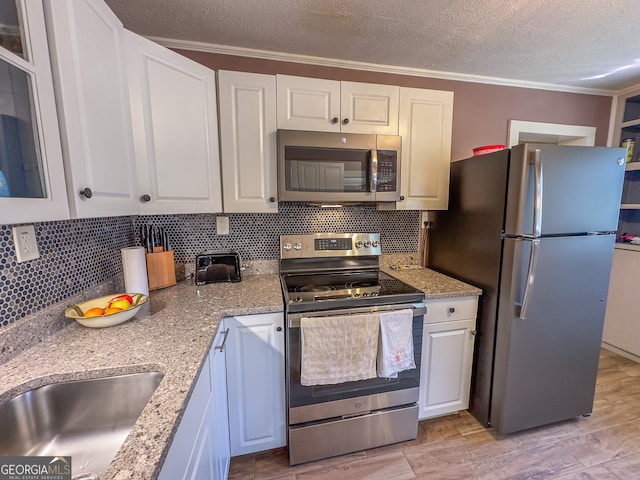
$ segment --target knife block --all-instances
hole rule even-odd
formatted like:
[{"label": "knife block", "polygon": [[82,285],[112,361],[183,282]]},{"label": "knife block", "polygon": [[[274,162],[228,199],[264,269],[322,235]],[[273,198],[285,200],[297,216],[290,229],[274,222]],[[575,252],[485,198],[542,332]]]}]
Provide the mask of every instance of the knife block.
[{"label": "knife block", "polygon": [[146,254],[146,259],[148,283],[150,291],[168,287],[176,284],[176,277],[173,250],[165,251]]}]

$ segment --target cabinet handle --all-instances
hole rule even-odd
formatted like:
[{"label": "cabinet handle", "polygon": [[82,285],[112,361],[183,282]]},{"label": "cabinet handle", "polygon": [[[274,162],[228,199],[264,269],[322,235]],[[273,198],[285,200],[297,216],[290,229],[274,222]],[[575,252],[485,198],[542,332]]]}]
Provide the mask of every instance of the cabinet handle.
[{"label": "cabinet handle", "polygon": [[282,327],[278,326],[276,329],[277,332],[281,332],[283,329]]},{"label": "cabinet handle", "polygon": [[276,199],[274,196],[270,196],[272,197],[269,197],[269,202],[271,203],[275,203]]},{"label": "cabinet handle", "polygon": [[224,335],[223,341],[221,345],[217,346],[216,346],[213,348],[221,351],[219,352],[223,352],[228,337],[229,329],[228,327],[223,333]]},{"label": "cabinet handle", "polygon": [[348,118],[344,118],[342,123],[345,125],[349,124],[349,120]]},{"label": "cabinet handle", "polygon": [[448,313],[455,313],[456,310],[455,307],[449,307],[448,311],[450,312]]},{"label": "cabinet handle", "polygon": [[471,330],[470,333],[472,336],[476,336],[477,332],[476,330]]},{"label": "cabinet handle", "polygon": [[150,195],[146,194],[145,194],[141,196],[140,199],[141,202],[149,202],[151,199]]},{"label": "cabinet handle", "polygon": [[400,201],[404,201],[405,199],[405,197],[401,195],[399,199]]},{"label": "cabinet handle", "polygon": [[79,191],[79,193],[81,197],[88,199],[92,197],[92,190],[88,187],[85,188]]},{"label": "cabinet handle", "polygon": [[337,117],[333,117],[335,118],[331,119],[331,123],[334,124],[338,123],[339,122],[339,118]]}]

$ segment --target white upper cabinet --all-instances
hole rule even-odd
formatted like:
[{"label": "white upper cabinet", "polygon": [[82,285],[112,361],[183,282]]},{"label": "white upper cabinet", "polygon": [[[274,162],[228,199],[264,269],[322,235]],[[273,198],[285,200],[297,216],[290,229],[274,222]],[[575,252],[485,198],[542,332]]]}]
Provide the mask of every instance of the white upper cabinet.
[{"label": "white upper cabinet", "polygon": [[133,162],[133,146],[124,50],[124,30],[121,23],[102,0],[44,0],[52,62],[67,181],[67,188],[72,216],[81,218],[133,214],[139,212],[135,197],[136,174]]},{"label": "white upper cabinet", "polygon": [[3,27],[0,31],[0,104],[0,224],[12,224],[28,222],[68,219],[69,215],[65,184],[62,154],[43,10],[41,3],[23,0],[15,2],[6,2],[2,14]]},{"label": "white upper cabinet", "polygon": [[400,87],[399,132],[402,138],[401,183],[401,201],[395,203],[396,209],[415,210],[439,210],[448,208],[449,177],[450,173],[453,104],[453,92],[408,88]]},{"label": "white upper cabinet", "polygon": [[346,82],[282,75],[277,75],[278,128],[283,129],[337,132],[386,134],[393,135],[398,134],[398,112],[399,86],[382,85],[352,82]]},{"label": "white upper cabinet", "polygon": [[130,94],[138,184],[137,195],[141,214],[213,213],[222,211],[216,99],[215,71],[129,31],[125,31]]},{"label": "white upper cabinet", "polygon": [[276,128],[276,76],[238,72],[218,71],[220,119],[220,124],[224,211],[229,213],[248,212],[276,213],[278,209],[277,199]]},{"label": "white upper cabinet", "polygon": [[392,135],[398,135],[399,95],[400,86],[382,85],[352,82],[341,82],[341,131],[352,133],[368,133]]}]

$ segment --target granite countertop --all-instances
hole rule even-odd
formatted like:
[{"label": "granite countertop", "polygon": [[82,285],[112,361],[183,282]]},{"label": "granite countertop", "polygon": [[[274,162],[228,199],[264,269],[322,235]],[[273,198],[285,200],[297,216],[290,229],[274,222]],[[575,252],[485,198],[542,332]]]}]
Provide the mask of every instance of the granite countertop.
[{"label": "granite countertop", "polygon": [[455,297],[472,296],[478,296],[482,294],[482,290],[476,287],[470,285],[427,268],[411,265],[403,265],[399,266],[394,265],[390,266],[385,266],[381,269],[386,273],[415,287],[425,292],[425,300]]},{"label": "granite countertop", "polygon": [[195,286],[192,279],[188,279],[173,287],[151,292],[149,300],[132,320],[111,328],[93,329],[74,323],[0,365],[0,404],[17,395],[32,388],[51,383],[140,372],[159,371],[165,375],[102,480],[149,479],[158,475],[196,378],[209,349],[221,318],[225,316],[284,311],[279,275],[246,275],[240,283],[223,283]]},{"label": "granite countertop", "polygon": [[421,266],[419,260],[419,255],[416,253],[384,254],[380,260],[380,266],[382,271],[423,291],[427,300],[443,298],[471,296],[479,296],[483,294],[481,289],[427,268]]},{"label": "granite countertop", "polygon": [[[195,286],[192,279],[187,279],[173,287],[151,292],[149,300],[132,320],[111,328],[99,329],[86,328],[74,322],[56,333],[51,334],[0,365],[0,404],[29,389],[56,382],[152,371],[161,371],[164,377],[103,478],[114,480],[156,478],[159,472],[199,371],[209,350],[221,318],[230,316],[284,311],[279,276],[273,273],[245,275],[240,283],[220,283],[201,286]],[[427,299],[480,295],[482,290],[412,263],[413,257],[402,256],[380,264],[383,271],[424,291]]]}]

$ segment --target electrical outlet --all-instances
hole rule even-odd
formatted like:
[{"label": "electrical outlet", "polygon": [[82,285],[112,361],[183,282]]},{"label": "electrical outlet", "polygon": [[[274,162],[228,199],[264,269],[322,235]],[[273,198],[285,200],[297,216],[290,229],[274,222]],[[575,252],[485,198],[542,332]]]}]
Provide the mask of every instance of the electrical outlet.
[{"label": "electrical outlet", "polygon": [[221,216],[217,216],[216,219],[216,234],[219,235],[229,235],[230,231],[229,222],[229,217]]},{"label": "electrical outlet", "polygon": [[21,226],[16,226],[12,227],[15,250],[18,263],[29,261],[39,258],[39,253],[35,234],[34,225],[23,225]]}]

